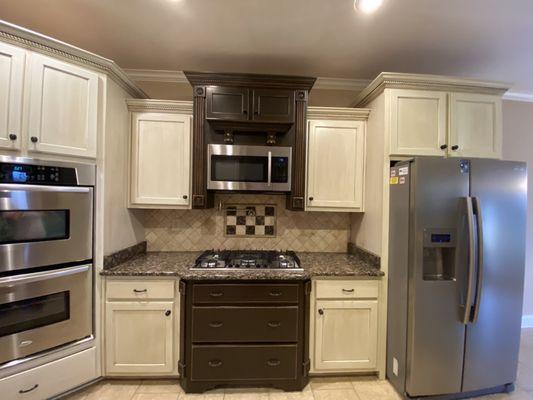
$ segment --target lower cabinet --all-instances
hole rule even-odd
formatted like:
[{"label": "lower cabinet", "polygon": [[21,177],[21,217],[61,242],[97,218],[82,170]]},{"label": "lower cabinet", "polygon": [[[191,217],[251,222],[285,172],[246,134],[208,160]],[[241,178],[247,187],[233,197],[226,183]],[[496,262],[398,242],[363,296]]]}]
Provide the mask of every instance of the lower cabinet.
[{"label": "lower cabinet", "polygon": [[311,350],[311,371],[316,373],[339,372],[375,371],[377,366],[378,320],[378,281],[335,280],[331,281],[313,281],[313,303],[311,319],[313,323],[310,346]]},{"label": "lower cabinet", "polygon": [[[105,313],[105,359],[106,375],[133,375],[137,376],[148,375],[175,375],[177,371],[176,356],[178,321],[174,299],[170,296],[174,295],[173,290],[169,292],[160,282],[171,284],[173,289],[174,282],[156,281],[137,281],[117,282],[113,280],[113,285],[108,285]],[[131,297],[128,290],[131,286]],[[117,299],[117,295],[123,296]]]}]

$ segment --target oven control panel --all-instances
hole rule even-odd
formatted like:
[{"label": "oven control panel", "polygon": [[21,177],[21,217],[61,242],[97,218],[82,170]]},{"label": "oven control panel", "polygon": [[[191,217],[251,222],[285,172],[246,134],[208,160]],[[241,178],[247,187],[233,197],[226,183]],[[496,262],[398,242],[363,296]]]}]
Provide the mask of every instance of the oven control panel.
[{"label": "oven control panel", "polygon": [[77,185],[77,178],[75,168],[69,168],[53,166],[49,166],[25,164],[0,163],[0,183],[38,184],[45,185]]}]

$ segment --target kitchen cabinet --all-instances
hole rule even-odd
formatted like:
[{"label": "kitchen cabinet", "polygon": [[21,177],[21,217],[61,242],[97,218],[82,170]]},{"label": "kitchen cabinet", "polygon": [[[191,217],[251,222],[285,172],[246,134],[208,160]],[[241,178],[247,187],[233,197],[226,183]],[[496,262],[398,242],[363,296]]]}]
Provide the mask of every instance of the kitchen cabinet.
[{"label": "kitchen cabinet", "polygon": [[242,121],[249,119],[249,88],[233,87],[209,86],[206,89],[206,119]]},{"label": "kitchen cabinet", "polygon": [[141,279],[106,279],[105,326],[105,367],[107,375],[175,375],[177,371],[175,362],[178,348],[179,317],[178,319],[179,302],[175,297],[175,280]]},{"label": "kitchen cabinet", "polygon": [[306,211],[342,211],[359,212],[363,211],[365,149],[366,123],[364,119],[368,114],[363,110],[359,116],[364,120],[310,119],[308,123],[307,148],[307,192]]},{"label": "kitchen cabinet", "polygon": [[97,130],[98,118],[98,74],[87,69],[60,61],[37,53],[31,53],[30,58],[30,65],[28,73],[29,101],[27,120],[28,139],[28,150],[34,152],[49,153],[92,158],[96,157]]},{"label": "kitchen cabinet", "polygon": [[191,166],[191,115],[183,112],[157,112],[153,110],[148,112],[132,112],[131,117],[131,147],[130,170],[130,208],[190,208]]},{"label": "kitchen cabinet", "polygon": [[342,280],[317,280],[313,282],[310,346],[311,350],[311,371],[315,373],[373,371],[377,370],[378,338],[378,303],[379,281],[375,280],[361,280],[346,279]]},{"label": "kitchen cabinet", "polygon": [[22,99],[25,56],[25,50],[0,42],[0,147],[7,149],[18,150],[21,146]]},{"label": "kitchen cabinet", "polygon": [[293,90],[269,89],[253,89],[253,121],[266,122],[271,122],[290,123],[294,121],[294,110],[295,94]]}]

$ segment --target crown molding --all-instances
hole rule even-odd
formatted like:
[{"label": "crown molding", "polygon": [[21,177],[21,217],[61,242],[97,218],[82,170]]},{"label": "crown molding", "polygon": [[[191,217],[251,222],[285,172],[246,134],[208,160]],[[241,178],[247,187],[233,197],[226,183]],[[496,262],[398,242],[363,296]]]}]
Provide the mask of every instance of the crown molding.
[{"label": "crown molding", "polygon": [[363,79],[332,78],[326,77],[318,77],[313,89],[330,90],[337,90],[354,91],[359,92],[366,88],[371,82],[371,80]]},{"label": "crown molding", "polygon": [[136,112],[158,112],[175,113],[188,114],[193,115],[193,101],[173,101],[165,100],[143,99],[126,99],[127,106],[129,111]]},{"label": "crown molding", "polygon": [[529,92],[506,92],[503,96],[504,101],[505,100],[511,101],[526,102],[533,102],[533,93]]},{"label": "crown molding", "polygon": [[344,120],[363,120],[363,121],[367,120],[371,110],[370,109],[358,108],[336,107],[323,107],[309,106],[307,109],[307,119],[311,119]]},{"label": "crown molding", "polygon": [[7,42],[26,49],[64,60],[65,61],[94,69],[104,73],[112,79],[131,95],[140,98],[149,98],[130,78],[115,62],[106,58],[58,40],[10,23],[0,19],[0,40]]},{"label": "crown molding", "polygon": [[166,70],[137,69],[125,69],[125,71],[132,80],[139,82],[153,82],[174,83],[178,83],[189,84],[189,82],[182,71]]},{"label": "crown molding", "polygon": [[363,107],[369,103],[385,90],[391,88],[410,89],[435,90],[492,94],[502,96],[512,85],[508,83],[465,78],[454,77],[438,75],[418,74],[413,74],[382,72],[370,83],[370,85],[359,94],[352,105],[356,107]]}]

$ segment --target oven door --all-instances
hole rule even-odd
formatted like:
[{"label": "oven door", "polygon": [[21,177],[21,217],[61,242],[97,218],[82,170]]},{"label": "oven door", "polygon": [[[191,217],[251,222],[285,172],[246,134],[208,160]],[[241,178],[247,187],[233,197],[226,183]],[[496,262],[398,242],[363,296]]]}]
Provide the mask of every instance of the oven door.
[{"label": "oven door", "polygon": [[92,271],[91,264],[67,268],[12,276],[0,278],[0,364],[23,357],[92,335]]},{"label": "oven door", "polygon": [[30,268],[55,265],[76,262],[83,262],[92,259],[93,204],[93,188],[87,187],[62,187],[15,184],[0,184],[0,273],[19,271]]},{"label": "oven door", "polygon": [[240,190],[263,191],[274,191],[287,192],[291,190],[291,147],[285,147],[222,145],[210,144],[208,148],[208,189],[215,190]]}]

